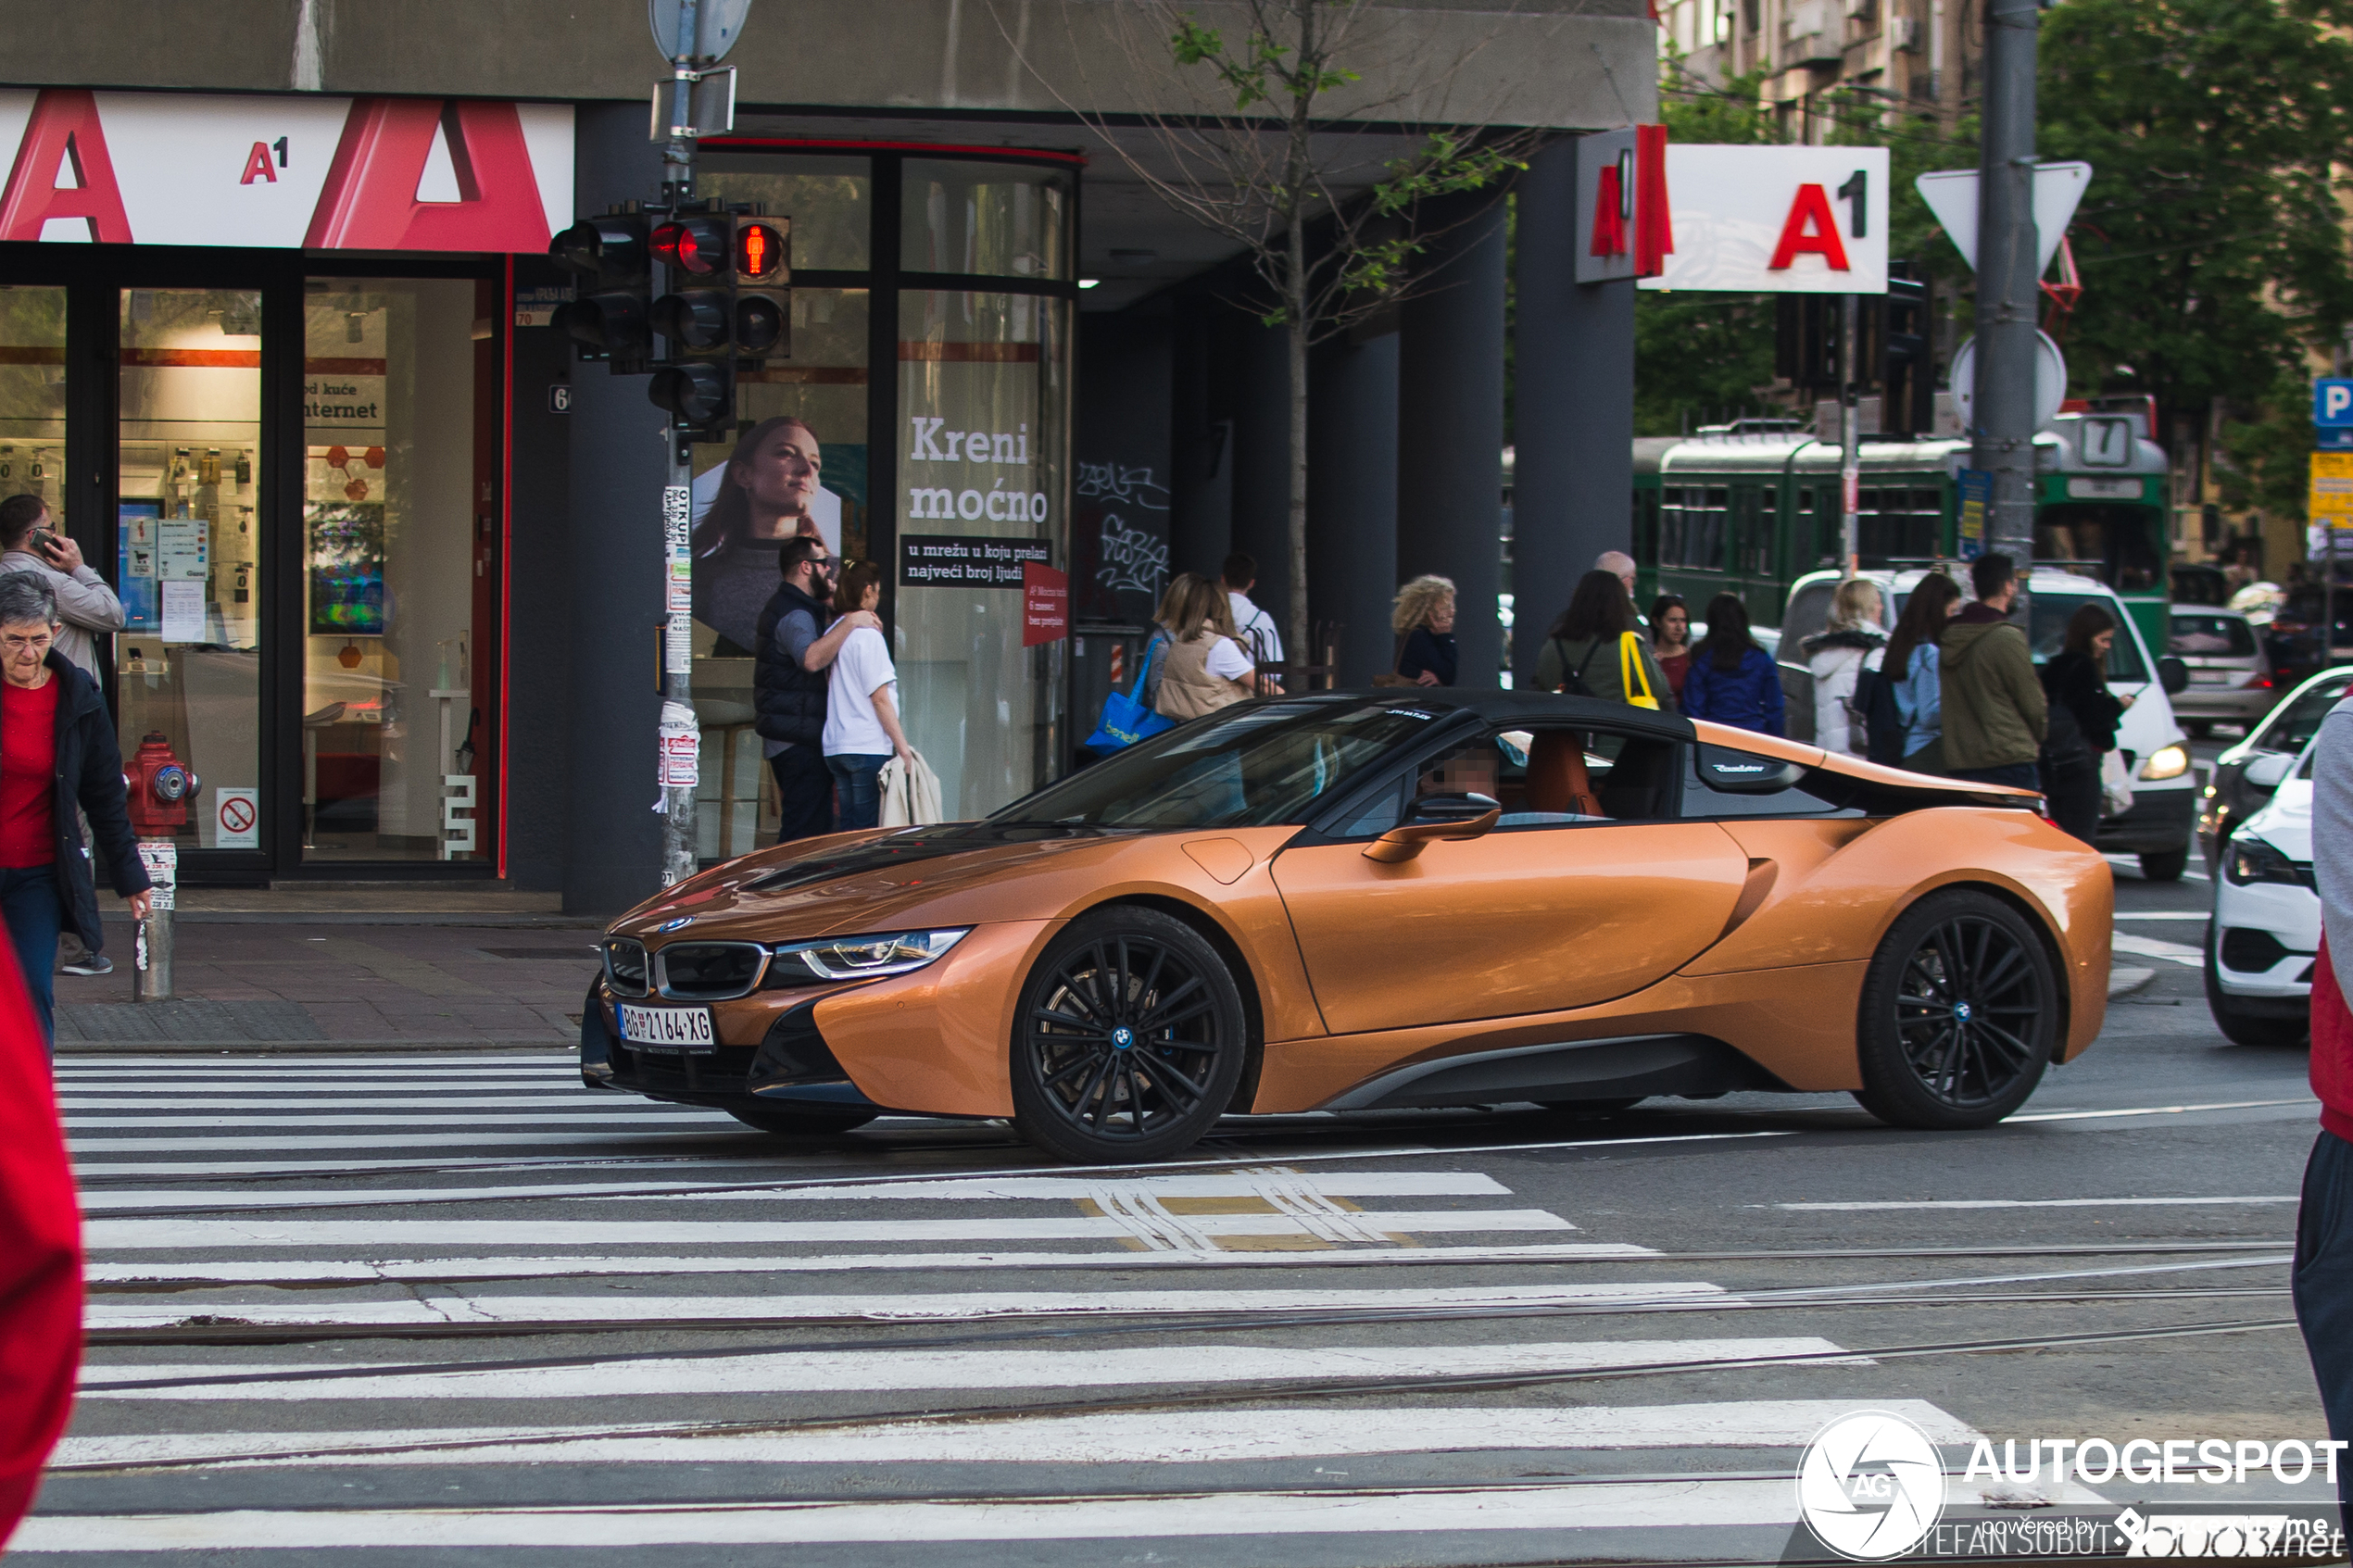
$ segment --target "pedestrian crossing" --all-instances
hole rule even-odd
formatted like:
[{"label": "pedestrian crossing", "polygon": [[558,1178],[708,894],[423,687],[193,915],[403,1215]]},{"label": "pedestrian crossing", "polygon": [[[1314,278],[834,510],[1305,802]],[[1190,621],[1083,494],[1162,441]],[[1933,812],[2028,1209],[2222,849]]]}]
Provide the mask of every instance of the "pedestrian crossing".
[{"label": "pedestrian crossing", "polygon": [[1044,1172],[1007,1139],[899,1145],[937,1124],[885,1120],[871,1145],[793,1144],[689,1109],[596,1098],[563,1055],[459,1058],[66,1059],[57,1078],[87,1199],[91,1340],[77,1417],[14,1556],[65,1559],[406,1562],[559,1549],[593,1561],[657,1549],[667,1564],[732,1563],[748,1549],[842,1548],[841,1562],[1095,1563],[1107,1542],[1151,1542],[1154,1562],[1484,1562],[1603,1557],[1779,1557],[1795,1527],[1795,1458],[1823,1424],[1865,1406],[1905,1414],[1944,1449],[1957,1474],[1978,1432],[1934,1403],[1900,1398],[1869,1356],[1577,1214],[1530,1201],[1475,1157],[1287,1158],[1279,1147],[1162,1170]]}]

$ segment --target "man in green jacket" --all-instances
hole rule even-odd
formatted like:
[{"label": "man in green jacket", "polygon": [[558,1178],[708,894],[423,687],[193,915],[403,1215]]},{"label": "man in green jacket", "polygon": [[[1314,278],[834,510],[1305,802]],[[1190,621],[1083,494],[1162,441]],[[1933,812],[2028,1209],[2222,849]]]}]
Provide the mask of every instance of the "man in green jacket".
[{"label": "man in green jacket", "polygon": [[1970,565],[1976,601],[1964,607],[1948,623],[1940,643],[1940,680],[1945,771],[1954,778],[2030,789],[2040,789],[2037,763],[2046,724],[2046,704],[2024,633],[2007,619],[2019,589],[2014,564],[2006,554],[1986,554]]}]

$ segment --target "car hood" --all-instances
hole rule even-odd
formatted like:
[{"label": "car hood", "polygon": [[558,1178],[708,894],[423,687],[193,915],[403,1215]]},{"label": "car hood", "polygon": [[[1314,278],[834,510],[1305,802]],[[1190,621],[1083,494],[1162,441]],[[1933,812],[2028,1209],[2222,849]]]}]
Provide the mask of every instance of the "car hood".
[{"label": "car hood", "polygon": [[2292,776],[2279,784],[2270,803],[2248,817],[2237,834],[2261,837],[2291,860],[2301,863],[2312,860],[2310,826],[2313,782]]},{"label": "car hood", "polygon": [[830,837],[793,844],[733,860],[665,890],[612,923],[613,933],[656,937],[738,937],[774,942],[842,935],[1056,917],[1066,908],[1074,875],[1090,881],[1141,841],[1164,835],[1133,832],[963,823]]}]

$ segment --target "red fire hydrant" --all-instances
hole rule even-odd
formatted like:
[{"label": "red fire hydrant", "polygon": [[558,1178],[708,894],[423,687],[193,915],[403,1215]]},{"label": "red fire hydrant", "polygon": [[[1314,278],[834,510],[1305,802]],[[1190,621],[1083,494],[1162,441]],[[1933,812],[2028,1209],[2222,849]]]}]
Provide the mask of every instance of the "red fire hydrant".
[{"label": "red fire hydrant", "polygon": [[177,832],[187,823],[189,802],[200,787],[197,776],[180,762],[161,731],[145,734],[127,772],[128,812],[140,840],[138,854],[153,884],[150,916],[140,924],[134,937],[133,1000],[168,1001],[172,994],[172,922],[176,891]]}]

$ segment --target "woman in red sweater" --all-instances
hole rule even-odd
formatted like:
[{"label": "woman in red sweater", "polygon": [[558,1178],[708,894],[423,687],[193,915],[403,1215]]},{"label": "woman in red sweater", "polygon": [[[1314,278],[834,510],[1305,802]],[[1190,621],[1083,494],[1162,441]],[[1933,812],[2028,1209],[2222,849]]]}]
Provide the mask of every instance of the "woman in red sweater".
[{"label": "woman in red sweater", "polygon": [[121,760],[111,718],[91,680],[53,649],[57,628],[55,595],[46,581],[29,572],[0,575],[0,910],[44,1038],[53,1040],[53,977],[59,931],[70,927],[94,953],[103,947],[91,859],[83,853],[76,804],[90,821],[94,852],[137,920],[146,918],[150,883],[139,860],[128,814]]}]

